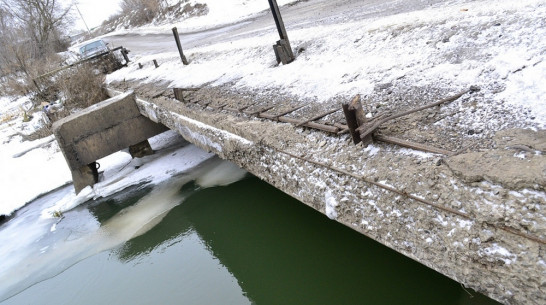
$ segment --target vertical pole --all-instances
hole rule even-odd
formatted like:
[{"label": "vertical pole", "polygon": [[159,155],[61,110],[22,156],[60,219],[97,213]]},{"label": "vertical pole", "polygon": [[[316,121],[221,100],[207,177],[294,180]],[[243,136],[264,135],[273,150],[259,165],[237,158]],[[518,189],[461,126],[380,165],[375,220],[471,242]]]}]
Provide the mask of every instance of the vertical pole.
[{"label": "vertical pole", "polygon": [[358,128],[365,125],[368,121],[365,114],[361,101],[360,95],[356,95],[351,101],[350,103],[343,103],[342,106],[350,133],[353,139],[354,144],[357,144],[362,141],[364,146],[365,147],[373,142],[373,138],[372,134],[368,134],[366,137],[362,138],[360,132]]},{"label": "vertical pole", "polygon": [[282,60],[283,64],[289,63],[295,59],[288,37],[280,11],[276,0],[268,0],[277,29],[280,37],[280,41],[278,41],[276,46],[273,47],[277,56],[278,62],[283,56],[277,53],[280,47],[282,53],[284,51],[288,58],[286,61]]},{"label": "vertical pole", "polygon": [[123,55],[125,62],[126,66],[130,61],[128,57],[128,53],[127,49],[123,48],[121,50],[122,57]]},{"label": "vertical pole", "polygon": [[85,26],[87,30],[89,35],[91,35],[91,33],[88,26],[87,25],[87,24],[84,19],[83,16],[80,11],[76,3],[74,3],[75,6]]},{"label": "vertical pole", "polygon": [[179,37],[178,30],[177,32],[177,27],[173,27],[172,30],[177,46],[181,59],[184,65],[188,65],[189,64],[186,58],[183,53],[183,51]]},{"label": "vertical pole", "polygon": [[183,90],[179,88],[173,88],[173,92],[176,100],[183,102],[184,102],[184,99]]},{"label": "vertical pole", "polygon": [[342,103],[342,108],[344,112],[347,124],[348,127],[352,138],[355,145],[361,142],[360,133],[356,130],[358,127],[355,111],[354,109],[350,109],[349,104],[350,103]]},{"label": "vertical pole", "polygon": [[158,60],[153,59],[153,62],[155,66],[155,68],[158,68],[159,66],[158,62],[156,61]]}]

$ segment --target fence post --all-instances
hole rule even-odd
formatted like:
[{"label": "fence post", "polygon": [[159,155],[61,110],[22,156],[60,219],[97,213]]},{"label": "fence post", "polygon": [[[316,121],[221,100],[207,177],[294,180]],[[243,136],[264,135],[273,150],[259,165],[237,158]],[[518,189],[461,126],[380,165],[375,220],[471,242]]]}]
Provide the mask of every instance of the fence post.
[{"label": "fence post", "polygon": [[127,49],[123,48],[121,48],[121,53],[125,61],[126,66],[130,61],[128,55],[129,51]]},{"label": "fence post", "polygon": [[280,39],[273,47],[278,63],[282,62],[283,64],[287,64],[291,62],[295,59],[286,31],[283,20],[278,7],[276,0],[268,0],[276,25],[280,38]]},{"label": "fence post", "polygon": [[186,58],[183,53],[183,51],[179,37],[178,30],[177,32],[177,27],[173,27],[172,30],[177,46],[181,59],[184,65],[188,65],[189,64]]}]

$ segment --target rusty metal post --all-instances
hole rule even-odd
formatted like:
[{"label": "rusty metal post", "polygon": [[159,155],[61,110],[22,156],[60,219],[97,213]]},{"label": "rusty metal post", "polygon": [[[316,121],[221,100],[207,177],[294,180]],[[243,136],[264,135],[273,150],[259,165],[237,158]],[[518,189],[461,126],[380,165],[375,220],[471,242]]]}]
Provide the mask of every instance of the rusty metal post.
[{"label": "rusty metal post", "polygon": [[268,0],[273,17],[275,21],[276,25],[280,38],[280,40],[273,46],[276,57],[278,63],[282,62],[283,64],[287,64],[291,62],[295,59],[286,31],[278,5],[276,0]]},{"label": "rusty metal post", "polygon": [[129,57],[128,56],[129,50],[126,50],[128,49],[122,47],[120,51],[120,52],[123,57],[125,61],[125,65],[127,65],[130,61]]},{"label": "rusty metal post", "polygon": [[177,27],[173,27],[172,30],[177,46],[181,59],[184,65],[188,65],[189,64],[184,54],[183,55],[183,51],[179,37],[178,30],[177,32]]}]

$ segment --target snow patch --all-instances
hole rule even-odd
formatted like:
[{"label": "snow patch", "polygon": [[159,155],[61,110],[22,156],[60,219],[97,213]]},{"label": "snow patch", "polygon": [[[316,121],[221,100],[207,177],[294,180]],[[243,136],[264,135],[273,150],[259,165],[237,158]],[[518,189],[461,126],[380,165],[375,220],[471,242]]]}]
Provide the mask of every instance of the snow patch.
[{"label": "snow patch", "polygon": [[338,203],[330,190],[325,191],[325,210],[327,217],[334,220],[336,219],[338,215],[336,209],[338,205]]},{"label": "snow patch", "polygon": [[469,230],[473,224],[473,221],[469,220],[458,220],[459,226],[461,228]]},{"label": "snow patch", "polygon": [[246,176],[247,171],[230,162],[222,162],[212,169],[196,179],[196,183],[203,188],[217,186],[224,186],[240,180]]},{"label": "snow patch", "polygon": [[426,152],[416,150],[412,149],[404,148],[402,148],[398,150],[401,154],[410,156],[414,156],[418,157],[422,159],[428,159],[434,157],[434,154]]},{"label": "snow patch", "polygon": [[478,254],[482,255],[493,256],[497,256],[495,257],[501,256],[500,260],[504,260],[505,264],[510,264],[514,262],[516,260],[517,256],[512,253],[505,248],[500,246],[496,243],[494,243],[489,247],[479,250]]}]

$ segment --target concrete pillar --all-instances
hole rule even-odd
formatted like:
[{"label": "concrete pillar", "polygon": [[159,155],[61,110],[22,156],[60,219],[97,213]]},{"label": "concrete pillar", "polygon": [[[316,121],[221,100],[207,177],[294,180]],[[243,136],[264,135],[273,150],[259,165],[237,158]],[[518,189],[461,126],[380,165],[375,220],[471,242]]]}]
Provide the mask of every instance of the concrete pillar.
[{"label": "concrete pillar", "polygon": [[75,190],[76,194],[86,187],[91,186],[98,182],[98,170],[96,161],[91,163],[80,168],[75,170],[71,170],[72,177]]},{"label": "concrete pillar", "polygon": [[133,158],[153,154],[153,151],[147,139],[168,130],[164,125],[156,123],[141,114],[136,104],[134,93],[129,92],[94,105],[54,123],[52,128],[61,150],[71,171],[75,189],[77,193],[87,186],[98,182],[98,174],[96,164],[96,160],[128,147]]},{"label": "concrete pillar", "polygon": [[146,140],[141,142],[134,145],[129,146],[129,152],[132,158],[141,158],[150,155],[154,154],[154,152],[150,145],[148,140]]}]

